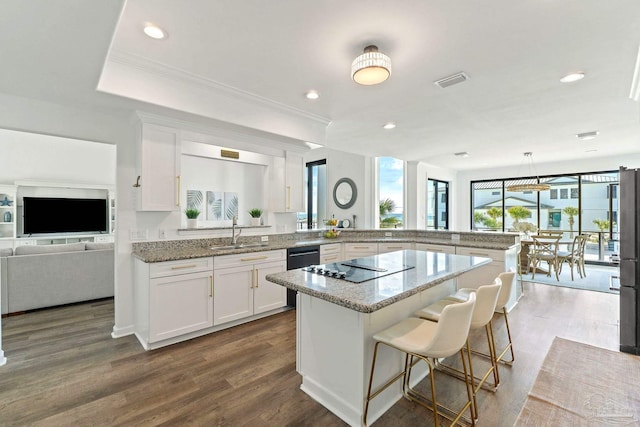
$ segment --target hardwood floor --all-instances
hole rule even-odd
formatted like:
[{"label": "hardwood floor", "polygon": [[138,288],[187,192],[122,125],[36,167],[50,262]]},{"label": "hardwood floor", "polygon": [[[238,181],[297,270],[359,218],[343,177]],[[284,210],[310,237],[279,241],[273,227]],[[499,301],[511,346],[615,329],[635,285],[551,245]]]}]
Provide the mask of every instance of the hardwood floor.
[{"label": "hardwood floor", "polygon": [[[279,426],[291,425],[340,426],[344,423],[300,390],[300,377],[295,370],[295,312],[291,311],[210,335],[146,353],[133,336],[116,339],[110,337],[113,321],[113,301],[107,300],[97,302],[40,311],[2,319],[3,345],[9,363],[0,368],[0,426],[26,425],[33,426],[106,425]],[[519,304],[509,315],[517,359],[512,367],[500,367],[501,385],[496,393],[482,392],[479,396],[480,424],[487,426],[512,426],[555,335],[614,350],[618,347],[618,295],[525,283],[525,292]],[[428,410],[402,399],[376,422],[374,426],[400,426],[433,425],[432,415]],[[444,391],[439,397],[446,401],[461,383],[450,377],[438,375],[438,389]],[[473,336],[474,347],[484,348],[484,336]],[[474,357],[474,368],[481,369],[484,361]],[[495,336],[502,337],[502,327],[498,327]]]}]

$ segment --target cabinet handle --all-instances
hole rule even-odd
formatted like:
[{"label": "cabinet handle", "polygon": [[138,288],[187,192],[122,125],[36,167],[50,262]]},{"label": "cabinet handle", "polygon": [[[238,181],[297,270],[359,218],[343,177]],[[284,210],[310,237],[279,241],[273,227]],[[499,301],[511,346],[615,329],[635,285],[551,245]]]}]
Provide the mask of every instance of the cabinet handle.
[{"label": "cabinet handle", "polygon": [[213,277],[211,274],[210,279],[210,291],[209,296],[212,297],[213,297]]},{"label": "cabinet handle", "polygon": [[255,272],[256,272],[255,277],[256,277],[255,288],[258,288],[259,286],[259,269],[256,269]]},{"label": "cabinet handle", "polygon": [[267,256],[257,256],[259,257],[241,258],[241,260],[242,262],[251,261],[266,259],[269,257]]},{"label": "cabinet handle", "polygon": [[287,210],[291,209],[291,186],[287,186],[287,199],[286,208]]},{"label": "cabinet handle", "polygon": [[177,270],[181,269],[194,268],[198,266],[195,264],[190,264],[188,265],[175,266],[171,267],[171,270]]},{"label": "cabinet handle", "polygon": [[179,174],[176,178],[177,182],[177,187],[176,202],[176,206],[180,207],[180,202],[181,184],[181,177]]},{"label": "cabinet handle", "polygon": [[354,246],[353,249],[370,249],[370,247],[368,246]]},{"label": "cabinet handle", "polygon": [[403,249],[403,247],[401,246],[388,246],[387,249]]},{"label": "cabinet handle", "polygon": [[490,254],[483,253],[479,253],[471,252],[468,254],[475,256],[491,257],[488,255]]},{"label": "cabinet handle", "polygon": [[326,257],[324,257],[325,261],[329,261],[337,259],[337,254],[336,256]]},{"label": "cabinet handle", "polygon": [[251,280],[250,289],[253,289],[254,287],[254,271],[256,271],[252,269],[251,272]]}]

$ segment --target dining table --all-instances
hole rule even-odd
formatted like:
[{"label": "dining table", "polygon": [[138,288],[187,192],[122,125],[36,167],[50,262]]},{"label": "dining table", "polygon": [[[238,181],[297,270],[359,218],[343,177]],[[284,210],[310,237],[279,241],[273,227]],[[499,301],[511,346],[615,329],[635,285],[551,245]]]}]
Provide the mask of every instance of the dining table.
[{"label": "dining table", "polygon": [[[531,268],[531,264],[529,258],[530,246],[534,244],[533,238],[523,238],[520,240],[521,248],[519,258],[520,268],[521,274],[528,274]],[[574,238],[568,238],[564,237],[559,240],[558,245],[558,251],[566,249],[567,251],[569,247],[573,242]],[[550,272],[542,266],[542,262],[536,269],[536,273],[540,273],[549,274]],[[548,237],[547,235],[542,237]]]}]

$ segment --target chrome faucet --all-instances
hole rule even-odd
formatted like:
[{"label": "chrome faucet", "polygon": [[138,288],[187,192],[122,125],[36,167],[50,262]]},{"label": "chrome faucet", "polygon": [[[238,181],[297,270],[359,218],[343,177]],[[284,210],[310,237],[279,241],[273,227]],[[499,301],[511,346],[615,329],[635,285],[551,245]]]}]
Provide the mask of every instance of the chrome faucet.
[{"label": "chrome faucet", "polygon": [[235,245],[237,244],[237,240],[240,235],[242,230],[240,229],[237,235],[235,233],[235,228],[237,224],[237,216],[234,216],[232,222],[232,232],[231,245]]}]

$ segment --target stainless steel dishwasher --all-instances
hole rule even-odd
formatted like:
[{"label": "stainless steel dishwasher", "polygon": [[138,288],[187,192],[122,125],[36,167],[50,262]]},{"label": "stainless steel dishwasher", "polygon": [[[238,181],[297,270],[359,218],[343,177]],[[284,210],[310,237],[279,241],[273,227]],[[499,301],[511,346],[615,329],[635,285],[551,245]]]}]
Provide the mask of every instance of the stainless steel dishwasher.
[{"label": "stainless steel dishwasher", "polygon": [[[312,245],[310,246],[301,246],[287,249],[287,270],[291,270],[306,267],[312,265],[318,265],[320,261],[320,245]],[[287,291],[287,305],[291,307],[296,307],[296,291],[289,289]]]}]

